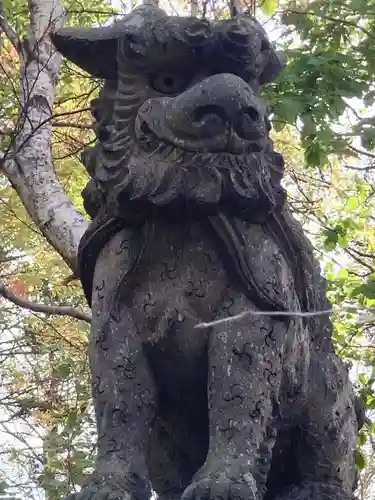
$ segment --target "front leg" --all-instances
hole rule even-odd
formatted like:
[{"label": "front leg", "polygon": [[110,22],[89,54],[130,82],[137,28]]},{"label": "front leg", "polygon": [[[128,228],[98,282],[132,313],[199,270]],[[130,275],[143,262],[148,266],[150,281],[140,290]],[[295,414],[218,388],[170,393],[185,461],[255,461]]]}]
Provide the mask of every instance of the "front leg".
[{"label": "front leg", "polygon": [[89,356],[93,387],[93,396],[96,415],[98,435],[98,449],[96,470],[82,491],[74,496],[76,500],[148,500],[151,495],[148,476],[147,462],[149,453],[151,427],[155,412],[155,394],[154,383],[143,350],[140,337],[130,309],[125,306],[115,311],[114,291],[129,263],[124,230],[113,239],[102,252],[98,259],[95,271],[92,302],[93,317],[89,350]]},{"label": "front leg", "polygon": [[[227,500],[241,499],[255,500],[263,497],[273,447],[275,440],[275,431],[272,427],[273,417],[277,418],[279,393],[282,376],[283,348],[283,340],[287,334],[289,324],[264,317],[248,316],[240,320],[223,323],[211,329],[208,352],[209,362],[209,379],[208,383],[210,444],[207,459],[203,467],[196,475],[193,484],[184,492],[183,500],[211,499],[218,497]],[[222,311],[222,316],[237,314],[251,307],[248,300],[239,294],[228,299]]]}]

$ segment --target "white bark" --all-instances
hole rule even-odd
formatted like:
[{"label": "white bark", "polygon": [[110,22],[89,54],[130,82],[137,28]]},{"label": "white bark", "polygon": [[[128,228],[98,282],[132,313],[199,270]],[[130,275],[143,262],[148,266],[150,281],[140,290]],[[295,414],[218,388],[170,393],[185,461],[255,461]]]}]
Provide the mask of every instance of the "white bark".
[{"label": "white bark", "polygon": [[43,234],[73,270],[75,270],[76,255],[79,241],[87,225],[81,213],[75,208],[58,179],[54,169],[51,148],[52,125],[51,120],[56,82],[61,60],[60,55],[55,52],[48,36],[51,29],[63,25],[64,15],[60,0],[29,0],[30,20],[30,35],[24,43],[20,52],[21,65],[20,84],[20,126],[16,133],[12,150],[1,162],[1,168],[17,192],[26,209]]},{"label": "white bark", "polygon": [[190,11],[190,15],[194,17],[197,17],[198,15],[198,0],[191,0]]}]

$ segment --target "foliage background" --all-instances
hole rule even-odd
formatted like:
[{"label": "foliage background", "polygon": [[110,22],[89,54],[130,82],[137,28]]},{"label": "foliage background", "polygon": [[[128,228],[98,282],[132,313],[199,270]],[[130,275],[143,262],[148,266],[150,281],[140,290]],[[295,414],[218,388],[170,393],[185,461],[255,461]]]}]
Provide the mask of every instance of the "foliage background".
[{"label": "foliage background", "polygon": [[[275,43],[287,53],[290,63],[278,80],[263,90],[263,96],[270,107],[276,148],[284,154],[287,166],[285,182],[293,211],[303,224],[313,242],[328,281],[330,299],[335,307],[357,307],[357,312],[339,311],[334,317],[334,338],[337,351],[351,367],[356,389],[366,403],[368,420],[359,437],[357,459],[362,470],[357,494],[362,500],[374,497],[373,479],[375,474],[375,426],[373,419],[375,408],[375,316],[362,311],[375,306],[375,183],[375,42],[375,0],[345,0],[312,1],[307,0],[265,0],[250,5],[236,4],[257,14]],[[18,308],[13,301],[0,300],[0,442],[5,443],[0,452],[0,498],[62,498],[69,492],[78,488],[91,470],[95,453],[95,433],[86,352],[88,324],[68,316],[55,316]],[[40,226],[27,212],[9,178],[2,174],[0,159],[0,294],[5,290],[16,296],[46,305],[64,304],[79,310],[86,307],[79,283],[69,278],[71,270],[43,236]],[[86,182],[86,175],[79,161],[80,151],[93,140],[91,119],[88,112],[89,102],[97,93],[100,84],[63,60],[60,70],[51,121],[53,165],[62,185],[77,208],[83,212],[80,192]],[[16,138],[20,114],[20,58],[4,27],[4,19],[21,38],[29,33],[33,2],[24,0],[0,0],[0,151],[10,151]],[[108,22],[131,6],[104,0],[66,0],[67,25],[92,26]],[[186,3],[180,0],[165,5],[166,9],[201,14],[204,9],[211,16],[228,16],[230,5],[219,1]]]}]

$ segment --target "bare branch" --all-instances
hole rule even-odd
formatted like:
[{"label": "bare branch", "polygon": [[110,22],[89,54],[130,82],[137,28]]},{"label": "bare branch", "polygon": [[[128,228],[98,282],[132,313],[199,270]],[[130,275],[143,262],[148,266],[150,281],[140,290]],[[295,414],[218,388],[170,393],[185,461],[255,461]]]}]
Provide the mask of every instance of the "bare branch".
[{"label": "bare branch", "polygon": [[12,256],[14,255],[6,256],[1,256],[0,254],[0,264],[6,264],[4,263],[12,262],[16,260],[22,259],[28,256],[27,255],[26,253],[24,254],[18,255]]},{"label": "bare branch", "polygon": [[13,155],[15,160],[16,155],[21,151],[23,147],[33,139],[33,136],[37,134],[37,133],[42,127],[50,122],[52,118],[60,117],[65,116],[76,114],[90,110],[90,108],[84,108],[82,109],[59,113],[52,116],[47,117],[45,120],[43,120],[36,125],[25,138],[23,142],[16,147],[18,148],[14,151]]},{"label": "bare branch", "polygon": [[[75,128],[85,130],[94,130],[95,126],[92,124],[83,124],[61,121],[52,121],[52,126],[57,127]],[[27,140],[31,139],[33,133],[37,132],[37,130],[53,118],[57,117],[71,115],[76,114],[87,111],[91,108],[85,108],[69,112],[61,113],[56,114],[50,118],[39,124],[37,129],[32,132]],[[10,127],[6,127],[0,130],[0,136],[5,136],[9,137],[18,132],[15,129]],[[23,144],[18,147],[22,149]]]},{"label": "bare branch", "polygon": [[58,127],[75,128],[85,130],[94,130],[94,125],[90,124],[82,124],[66,122],[59,122],[55,121],[57,122],[52,122],[52,126],[54,127]]},{"label": "bare branch", "polygon": [[69,316],[76,319],[82,320],[90,324],[92,317],[90,313],[86,313],[69,306],[53,306],[35,303],[26,299],[21,298],[13,293],[4,285],[0,283],[0,295],[13,303],[21,308],[28,309],[34,312],[38,312],[53,315],[65,316]]},{"label": "bare branch", "polygon": [[355,313],[359,314],[368,313],[373,313],[370,315],[364,315],[358,319],[357,324],[363,324],[369,322],[373,322],[375,318],[373,314],[375,311],[375,307],[371,307],[362,309],[351,306],[346,307],[342,307],[332,308],[324,310],[310,311],[305,312],[299,311],[263,311],[247,309],[238,314],[209,322],[202,322],[195,325],[194,328],[201,329],[207,328],[218,325],[243,319],[248,316],[258,316],[281,317],[313,317],[329,315],[336,313]]},{"label": "bare branch", "polygon": [[2,0],[0,0],[0,27],[18,53],[22,52],[21,51],[21,43],[17,33],[16,32],[11,26],[7,20],[5,16],[4,8]]},{"label": "bare branch", "polygon": [[352,170],[362,172],[366,172],[370,171],[375,170],[375,164],[370,164],[372,165],[364,166],[359,166],[343,165],[343,167],[349,170]]},{"label": "bare branch", "polygon": [[371,158],[375,158],[375,154],[368,151],[362,150],[355,147],[351,145],[349,145],[349,149],[350,149],[359,154],[370,157]]}]

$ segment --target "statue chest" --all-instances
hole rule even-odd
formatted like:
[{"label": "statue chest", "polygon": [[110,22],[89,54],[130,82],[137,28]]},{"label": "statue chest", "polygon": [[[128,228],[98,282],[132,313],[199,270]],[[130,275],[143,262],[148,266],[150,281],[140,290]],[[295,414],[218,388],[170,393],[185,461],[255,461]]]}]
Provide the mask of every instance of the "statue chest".
[{"label": "statue chest", "polygon": [[[183,327],[192,330],[197,323],[215,320],[218,312],[229,297],[246,297],[247,305],[265,310],[290,310],[298,307],[291,273],[278,246],[261,226],[249,226],[234,234],[219,224],[215,227],[204,222],[180,224],[158,221],[147,234],[135,229],[123,230],[114,237],[103,250],[97,262],[93,288],[117,291],[106,296],[114,298],[120,308],[125,307],[130,310],[135,323],[146,340],[157,340]],[[92,309],[96,309],[94,299]],[[112,306],[106,305],[107,310]],[[97,306],[103,308],[102,303]]]},{"label": "statue chest", "polygon": [[131,297],[131,307],[140,322],[146,322],[150,330],[155,330],[155,324],[161,321],[163,325],[158,329],[168,329],[168,324],[172,326],[187,321],[196,322],[209,320],[213,318],[229,286],[228,276],[216,247],[216,243],[205,224],[199,222],[180,226],[161,223],[155,226],[153,233],[148,242],[139,266],[135,271],[129,290]]}]

